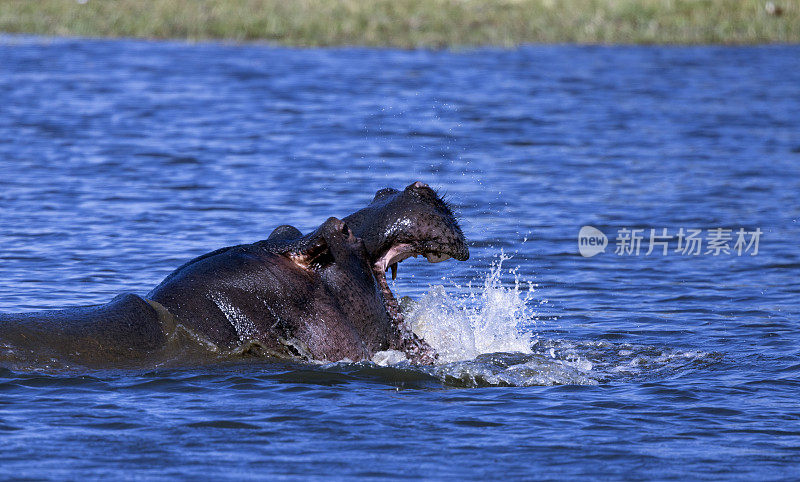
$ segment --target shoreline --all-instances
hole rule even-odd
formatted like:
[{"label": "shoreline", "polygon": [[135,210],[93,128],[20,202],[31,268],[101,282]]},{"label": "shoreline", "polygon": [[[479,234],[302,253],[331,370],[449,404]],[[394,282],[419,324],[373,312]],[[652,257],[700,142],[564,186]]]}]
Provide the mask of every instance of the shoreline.
[{"label": "shoreline", "polygon": [[379,51],[386,50],[464,53],[487,51],[495,51],[499,52],[539,48],[562,47],[613,49],[617,48],[644,49],[652,48],[661,49],[760,49],[800,47],[800,42],[782,42],[745,44],[723,43],[697,44],[679,43],[575,43],[563,42],[541,43],[524,43],[508,47],[493,45],[458,45],[439,47],[424,46],[410,47],[398,47],[390,45],[364,45],[352,44],[309,46],[277,43],[263,40],[238,40],[209,38],[199,39],[129,37],[27,34],[12,34],[0,32],[0,46],[10,46],[28,44],[47,44],[59,42],[83,41],[90,42],[142,42],[159,43],[189,46],[213,46],[237,48],[257,47],[293,50],[319,49],[326,50],[360,50]]},{"label": "shoreline", "polygon": [[790,45],[800,43],[800,0],[769,1],[759,0],[469,0],[296,0],[289,2],[270,0],[120,0],[113,2],[94,0],[40,0],[35,2],[0,0],[0,35],[23,35],[76,38],[169,40],[192,42],[215,42],[293,47],[369,47],[471,50],[477,48],[513,48],[526,45],[658,45],[671,46],[714,45]]}]

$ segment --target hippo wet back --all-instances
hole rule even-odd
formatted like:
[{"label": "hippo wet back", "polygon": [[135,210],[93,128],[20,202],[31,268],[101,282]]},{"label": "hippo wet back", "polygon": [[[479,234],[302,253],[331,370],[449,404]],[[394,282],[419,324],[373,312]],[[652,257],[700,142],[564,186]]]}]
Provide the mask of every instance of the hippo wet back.
[{"label": "hippo wet back", "polygon": [[377,351],[385,350],[396,343],[395,329],[386,310],[368,260],[363,241],[355,237],[344,222],[331,217],[314,232],[289,248],[268,242],[237,246],[209,256],[202,257],[182,267],[149,294],[148,298],[163,306],[184,324],[216,345],[228,349],[233,349],[247,341],[256,341],[269,352],[278,355],[289,354],[317,360],[368,359]]}]

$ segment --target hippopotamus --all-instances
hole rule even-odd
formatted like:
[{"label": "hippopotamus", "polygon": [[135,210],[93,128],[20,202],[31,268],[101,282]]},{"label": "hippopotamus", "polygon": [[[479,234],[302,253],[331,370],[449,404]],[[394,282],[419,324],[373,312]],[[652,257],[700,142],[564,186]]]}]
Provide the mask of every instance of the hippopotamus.
[{"label": "hippopotamus", "polygon": [[46,347],[51,355],[80,363],[117,364],[149,356],[163,348],[177,325],[217,350],[232,351],[247,344],[257,344],[262,352],[279,357],[321,361],[368,360],[381,350],[400,350],[413,363],[429,364],[437,360],[435,351],[407,327],[398,304],[387,283],[386,272],[390,270],[395,278],[398,264],[409,257],[423,255],[432,263],[448,259],[467,260],[469,253],[463,233],[448,204],[427,185],[418,181],[401,190],[387,188],[378,191],[369,206],[341,219],[332,217],[306,236],[291,225],[280,225],[264,241],[222,248],[188,261],[170,274],[147,295],[124,294],[105,304],[42,312],[0,315],[0,347]]}]

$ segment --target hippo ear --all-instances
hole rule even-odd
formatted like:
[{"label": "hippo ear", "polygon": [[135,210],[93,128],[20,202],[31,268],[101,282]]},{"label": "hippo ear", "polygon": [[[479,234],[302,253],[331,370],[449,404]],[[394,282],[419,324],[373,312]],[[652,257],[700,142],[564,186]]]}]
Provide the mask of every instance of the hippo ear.
[{"label": "hippo ear", "polygon": [[343,243],[355,241],[357,239],[344,221],[334,217],[331,217],[310,235],[310,242],[305,246],[294,254],[292,258],[299,266],[306,268],[319,268],[335,262],[337,256],[341,255]]},{"label": "hippo ear", "polygon": [[376,192],[376,194],[372,202],[376,201],[397,193],[400,192],[395,189],[391,188],[385,188]]},{"label": "hippo ear", "polygon": [[333,257],[326,239],[322,236],[318,236],[312,243],[301,251],[291,254],[290,259],[303,268],[320,267],[333,262]]}]

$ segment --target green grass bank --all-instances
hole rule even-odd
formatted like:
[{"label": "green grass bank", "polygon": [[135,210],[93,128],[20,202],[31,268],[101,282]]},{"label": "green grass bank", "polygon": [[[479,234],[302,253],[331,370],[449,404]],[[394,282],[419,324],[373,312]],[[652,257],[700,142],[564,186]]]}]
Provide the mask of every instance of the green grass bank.
[{"label": "green grass bank", "polygon": [[487,45],[509,47],[527,43],[648,44],[751,44],[800,42],[800,0],[588,0],[204,0],[80,0],[0,0],[0,32],[63,36],[124,37],[159,39],[262,41],[285,45],[304,46],[358,45],[404,47],[451,47]]}]

